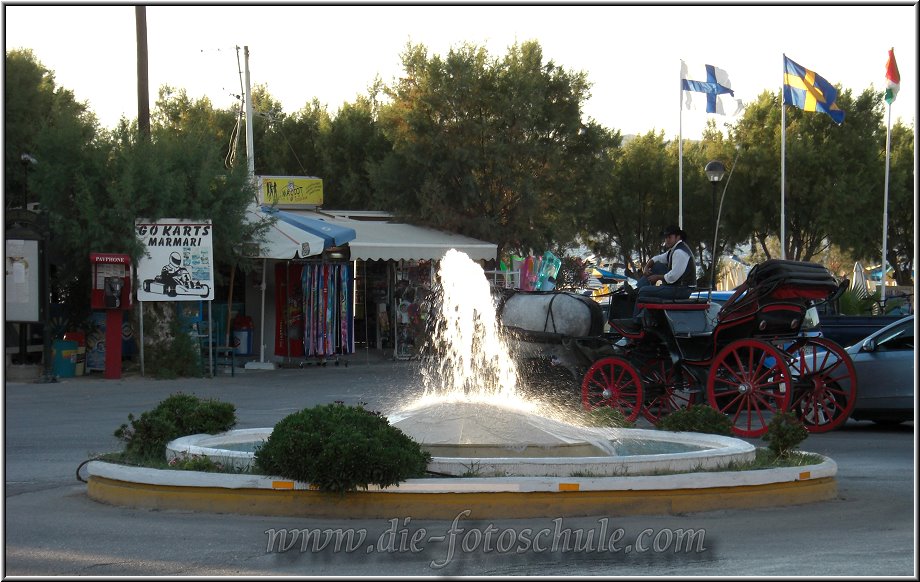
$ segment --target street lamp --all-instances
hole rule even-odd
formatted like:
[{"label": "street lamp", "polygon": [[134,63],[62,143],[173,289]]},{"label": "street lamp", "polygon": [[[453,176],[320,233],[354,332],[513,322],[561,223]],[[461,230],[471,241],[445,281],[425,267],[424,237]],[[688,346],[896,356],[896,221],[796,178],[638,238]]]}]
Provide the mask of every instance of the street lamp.
[{"label": "street lamp", "polygon": [[707,163],[705,167],[706,174],[712,186],[712,204],[711,209],[713,229],[714,230],[713,239],[713,244],[711,252],[710,290],[714,289],[714,281],[716,265],[716,257],[717,231],[718,227],[716,219],[716,208],[717,190],[718,186],[725,174],[725,165],[720,161],[714,160]]},{"label": "street lamp", "polygon": [[23,196],[24,196],[22,209],[27,210],[28,208],[28,175],[30,168],[38,163],[36,159],[31,155],[27,153],[22,153],[20,159],[24,169],[24,173]]}]

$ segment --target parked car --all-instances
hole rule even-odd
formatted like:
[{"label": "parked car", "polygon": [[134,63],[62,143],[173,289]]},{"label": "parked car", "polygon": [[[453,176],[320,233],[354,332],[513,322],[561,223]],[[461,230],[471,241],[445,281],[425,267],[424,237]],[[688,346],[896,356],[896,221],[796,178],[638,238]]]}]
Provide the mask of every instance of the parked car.
[{"label": "parked car", "polygon": [[850,417],[856,420],[869,420],[882,424],[896,424],[914,419],[915,401],[915,380],[914,315],[908,315],[846,348],[852,359],[856,370],[858,383],[856,405]]}]

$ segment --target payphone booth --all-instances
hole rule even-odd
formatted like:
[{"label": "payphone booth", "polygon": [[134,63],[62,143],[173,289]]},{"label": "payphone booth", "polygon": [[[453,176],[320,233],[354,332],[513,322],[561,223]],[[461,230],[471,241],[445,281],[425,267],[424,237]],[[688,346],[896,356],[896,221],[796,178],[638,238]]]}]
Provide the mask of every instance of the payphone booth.
[{"label": "payphone booth", "polygon": [[93,287],[91,293],[91,309],[106,311],[105,352],[105,363],[104,378],[109,379],[120,379],[121,373],[123,312],[132,308],[131,272],[130,255],[118,254],[91,253],[90,258],[93,270],[92,275]]}]

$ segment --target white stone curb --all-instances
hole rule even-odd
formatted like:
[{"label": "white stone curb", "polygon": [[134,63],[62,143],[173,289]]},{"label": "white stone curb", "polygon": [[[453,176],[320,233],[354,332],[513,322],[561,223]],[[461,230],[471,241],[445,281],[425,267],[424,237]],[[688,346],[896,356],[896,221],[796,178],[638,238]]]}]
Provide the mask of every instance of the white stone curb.
[{"label": "white stone curb", "polygon": [[[837,464],[832,459],[822,456],[823,462],[812,465],[759,470],[702,472],[647,476],[566,478],[537,477],[449,478],[410,479],[397,486],[384,489],[371,485],[368,490],[390,493],[472,493],[505,492],[557,492],[577,483],[577,491],[658,491],[763,485],[811,480],[836,476]],[[177,470],[163,470],[120,465],[99,461],[92,461],[87,466],[88,475],[114,480],[140,484],[183,487],[206,487],[230,489],[310,490],[308,484],[278,477],[223,473],[211,473]]]}]

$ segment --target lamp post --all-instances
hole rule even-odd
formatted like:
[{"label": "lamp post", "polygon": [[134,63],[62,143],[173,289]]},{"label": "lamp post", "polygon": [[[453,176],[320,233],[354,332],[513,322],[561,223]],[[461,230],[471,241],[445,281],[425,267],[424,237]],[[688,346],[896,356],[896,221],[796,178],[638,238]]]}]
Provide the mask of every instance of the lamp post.
[{"label": "lamp post", "polygon": [[716,264],[716,260],[717,231],[718,227],[716,217],[716,203],[718,186],[725,174],[725,165],[720,161],[714,160],[707,163],[705,167],[706,174],[712,186],[712,202],[711,211],[713,228],[714,232],[713,237],[713,245],[711,249],[710,290],[714,289],[714,283]]},{"label": "lamp post", "polygon": [[22,210],[28,210],[28,174],[31,167],[37,164],[37,160],[31,155],[27,153],[22,153],[20,159],[24,169],[23,198]]}]

